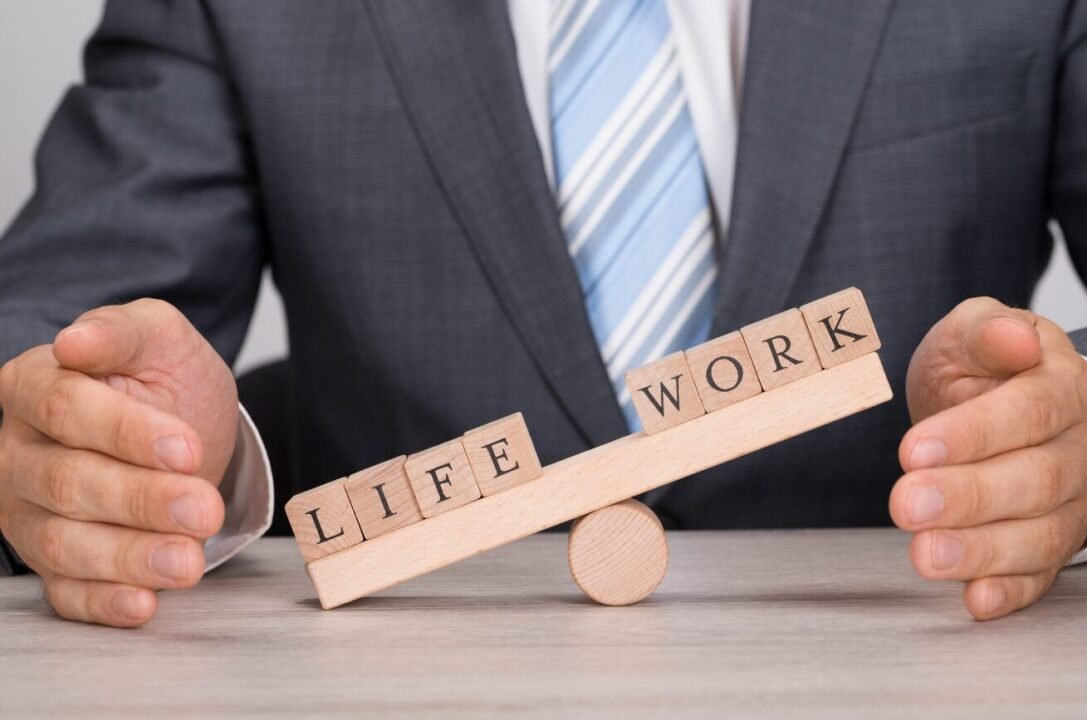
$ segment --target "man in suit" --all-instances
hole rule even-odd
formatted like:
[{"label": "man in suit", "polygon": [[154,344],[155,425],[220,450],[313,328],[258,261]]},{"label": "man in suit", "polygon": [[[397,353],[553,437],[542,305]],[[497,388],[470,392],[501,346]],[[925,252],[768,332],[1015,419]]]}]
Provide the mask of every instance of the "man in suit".
[{"label": "man in suit", "polygon": [[545,464],[636,429],[620,383],[624,369],[850,285],[862,287],[881,335],[896,402],[683,481],[651,499],[667,527],[696,528],[873,525],[893,521],[914,534],[910,560],[924,577],[966,581],[964,603],[977,618],[998,618],[1038,600],[1087,537],[1087,367],[1062,330],[1024,309],[1050,254],[1049,219],[1059,222],[1078,268],[1087,271],[1087,4],[1073,0],[878,0],[673,2],[342,0],[338,2],[152,0],[111,4],[86,53],[86,82],[67,93],[38,150],[38,190],[0,244],[0,376],[0,526],[14,553],[43,578],[48,600],[61,616],[121,626],[142,625],[156,612],[155,589],[187,587],[266,526],[270,490],[257,439],[238,406],[229,364],[243,339],[263,266],[272,266],[289,318],[296,492],[403,452],[418,450],[512,411],[523,411]]}]

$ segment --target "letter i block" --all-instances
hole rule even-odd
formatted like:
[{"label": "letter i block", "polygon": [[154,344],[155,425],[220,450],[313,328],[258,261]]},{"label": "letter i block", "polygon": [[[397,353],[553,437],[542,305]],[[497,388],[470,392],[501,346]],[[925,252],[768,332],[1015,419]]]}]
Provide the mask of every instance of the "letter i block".
[{"label": "letter i block", "polygon": [[739,332],[733,332],[686,351],[685,356],[706,413],[715,411],[751,397],[763,391],[744,340]]},{"label": "letter i block", "polygon": [[405,470],[406,456],[401,456],[355,473],[346,479],[345,488],[365,539],[369,540],[419,521],[423,518],[416,501]]},{"label": "letter i block", "polygon": [[857,288],[849,288],[800,307],[823,368],[829,368],[877,350],[882,346],[863,295]]},{"label": "letter i block", "polygon": [[304,559],[308,563],[363,542],[363,536],[344,487],[344,483],[341,479],[320,486],[292,497],[285,507],[285,511]]},{"label": "letter i block", "polygon": [[629,371],[626,375],[626,386],[632,397],[635,408],[647,435],[656,433],[705,414],[704,410],[683,352],[676,352],[648,365]]},{"label": "letter i block", "polygon": [[409,456],[406,461],[405,468],[414,494],[421,512],[426,519],[465,505],[480,498],[481,494],[461,441],[457,439]]},{"label": "letter i block", "polygon": [[797,309],[791,309],[745,327],[740,331],[746,344],[763,389],[770,390],[822,370],[802,313]]},{"label": "letter i block", "polygon": [[463,437],[462,441],[479,488],[483,496],[490,496],[539,477],[543,471],[522,414],[516,413],[468,432]]}]

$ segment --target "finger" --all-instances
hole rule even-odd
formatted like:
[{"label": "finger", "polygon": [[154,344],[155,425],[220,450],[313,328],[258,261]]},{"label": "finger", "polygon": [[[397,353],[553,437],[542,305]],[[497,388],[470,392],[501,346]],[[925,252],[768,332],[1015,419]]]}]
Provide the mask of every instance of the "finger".
[{"label": "finger", "polygon": [[202,463],[202,446],[194,430],[181,419],[139,401],[81,373],[57,368],[52,360],[39,354],[18,363],[0,379],[0,395],[5,411],[66,446],[97,451],[140,466],[191,473]]},{"label": "finger", "polygon": [[1049,589],[1057,576],[1058,570],[1055,569],[1029,575],[1002,576],[981,578],[967,583],[963,593],[964,604],[976,620],[990,620],[1003,617],[1038,601]]},{"label": "finger", "polygon": [[914,471],[903,476],[892,489],[889,505],[892,518],[898,527],[908,531],[936,528],[972,527],[1000,520],[1034,518],[1049,512],[1087,491],[1087,476],[1080,470],[1087,460],[1087,432],[1069,431],[1038,447],[1011,451],[980,462]]},{"label": "finger", "polygon": [[212,485],[202,478],[140,468],[91,451],[71,450],[54,443],[27,445],[25,452],[12,459],[15,481],[13,489],[22,498],[56,514],[76,520],[101,522],[166,533],[178,532],[205,539],[217,533],[223,522],[225,511],[222,497]]},{"label": "finger", "polygon": [[9,532],[5,527],[7,538],[28,566],[40,573],[52,573],[75,579],[120,583],[155,589],[173,589],[193,586],[202,577],[204,566],[203,546],[199,541],[186,536],[161,534],[104,524],[71,520],[24,502],[18,509],[20,520]]},{"label": "finger", "polygon": [[160,365],[170,366],[179,359],[192,354],[198,335],[182,314],[170,304],[159,300],[142,299],[127,304],[98,308],[82,315],[70,326],[58,334],[53,345],[53,354],[62,367],[97,376],[116,374],[136,375]]},{"label": "finger", "polygon": [[974,462],[1016,449],[1039,445],[1087,418],[1087,409],[1082,387],[1075,379],[1082,368],[1074,366],[1061,367],[1061,374],[1031,371],[1007,381],[998,387],[929,417],[912,427],[905,435],[899,449],[900,462],[906,471]]},{"label": "finger", "polygon": [[951,530],[943,529],[925,530],[915,534],[910,546],[910,560],[918,573],[925,578],[967,580],[990,576],[1033,574],[1064,565],[1082,545],[1087,528],[1082,507],[1083,502],[1066,504],[1041,517],[1024,520],[1007,520],[972,528]]},{"label": "finger", "polygon": [[1038,316],[1028,311],[1009,307],[991,297],[976,297],[964,301],[954,308],[923,341],[939,343],[941,353],[965,375],[978,377],[1001,378],[1010,377],[1036,365],[1041,358],[1041,341],[1037,328]]},{"label": "finger", "polygon": [[157,610],[157,595],[149,589],[114,583],[78,580],[56,575],[46,575],[43,579],[46,600],[58,615],[66,619],[124,628],[137,627],[149,621]]}]

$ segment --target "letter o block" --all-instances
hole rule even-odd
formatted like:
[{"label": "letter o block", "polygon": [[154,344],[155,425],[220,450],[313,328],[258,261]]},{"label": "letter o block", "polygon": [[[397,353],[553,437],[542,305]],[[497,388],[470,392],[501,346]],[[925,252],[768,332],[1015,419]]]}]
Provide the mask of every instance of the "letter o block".
[{"label": "letter o block", "polygon": [[706,412],[713,412],[763,392],[745,342],[739,332],[733,332],[686,351],[686,360]]}]

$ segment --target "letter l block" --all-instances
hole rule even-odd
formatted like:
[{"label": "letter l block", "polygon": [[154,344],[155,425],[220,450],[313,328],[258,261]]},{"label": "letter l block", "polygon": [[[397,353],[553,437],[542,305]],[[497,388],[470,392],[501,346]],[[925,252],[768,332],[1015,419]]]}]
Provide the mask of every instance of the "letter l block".
[{"label": "letter l block", "polygon": [[363,542],[363,535],[345,490],[343,478],[293,496],[286,505],[285,511],[306,564]]}]

